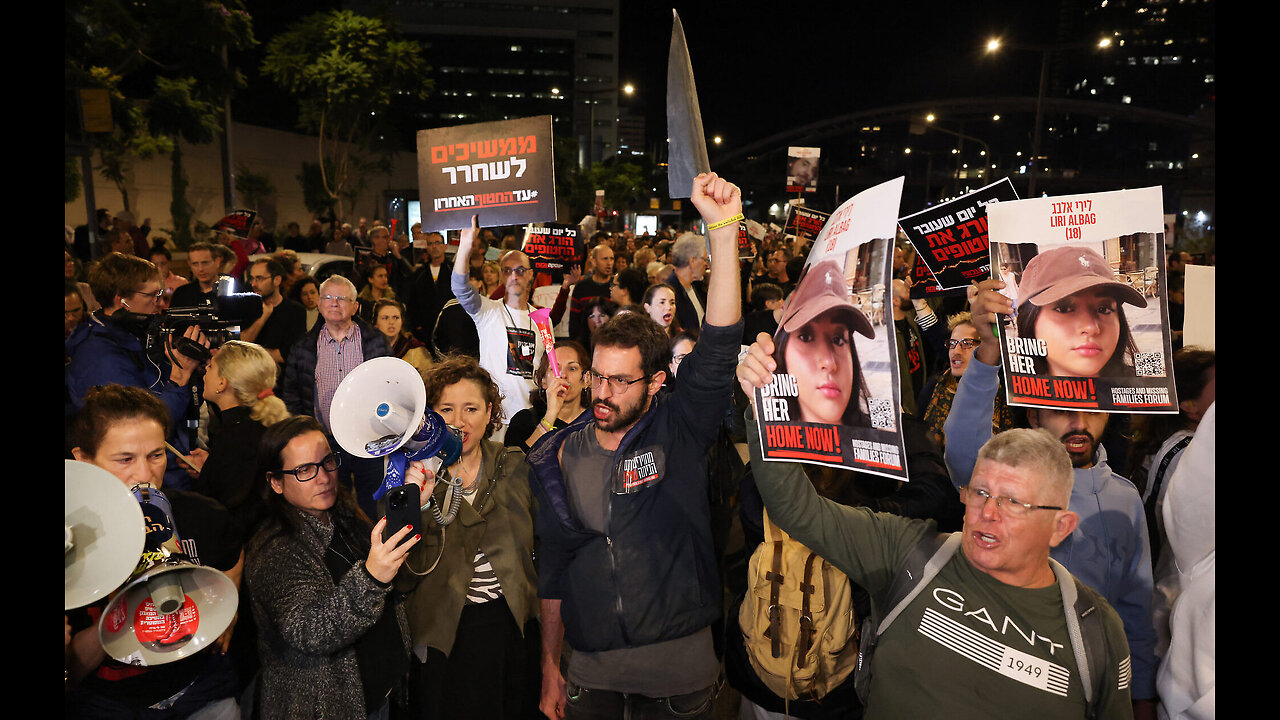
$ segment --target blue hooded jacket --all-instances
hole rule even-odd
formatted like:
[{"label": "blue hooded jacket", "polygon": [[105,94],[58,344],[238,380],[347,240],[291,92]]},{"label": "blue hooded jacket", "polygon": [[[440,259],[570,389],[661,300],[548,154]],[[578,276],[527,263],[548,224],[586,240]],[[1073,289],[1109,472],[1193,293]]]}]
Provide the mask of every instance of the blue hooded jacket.
[{"label": "blue hooded jacket", "polygon": [[566,639],[575,650],[594,652],[647,645],[688,636],[712,624],[720,614],[721,592],[711,534],[707,486],[707,455],[729,403],[742,326],[740,322],[728,327],[704,326],[699,342],[681,365],[679,389],[664,400],[654,400],[650,408],[626,434],[615,453],[606,533],[589,530],[573,514],[558,454],[570,432],[594,432],[594,423],[587,417],[538,439],[529,453],[531,489],[538,502],[536,528],[540,541],[539,597],[560,600]]}]

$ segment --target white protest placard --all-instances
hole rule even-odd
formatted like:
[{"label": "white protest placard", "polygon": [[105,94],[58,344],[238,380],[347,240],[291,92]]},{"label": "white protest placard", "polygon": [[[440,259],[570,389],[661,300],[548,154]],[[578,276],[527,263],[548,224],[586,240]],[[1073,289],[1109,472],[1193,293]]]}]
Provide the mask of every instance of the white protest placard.
[{"label": "white protest placard", "polygon": [[1193,345],[1212,349],[1216,349],[1216,268],[1212,266],[1185,265],[1185,288],[1183,343],[1184,347]]}]

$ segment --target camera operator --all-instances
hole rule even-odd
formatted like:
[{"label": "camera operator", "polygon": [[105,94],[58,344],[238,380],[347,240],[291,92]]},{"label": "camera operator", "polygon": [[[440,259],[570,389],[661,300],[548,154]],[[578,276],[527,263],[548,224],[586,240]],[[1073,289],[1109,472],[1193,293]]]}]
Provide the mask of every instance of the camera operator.
[{"label": "camera operator", "polygon": [[[201,362],[175,350],[171,341],[165,348],[167,359],[158,362],[145,354],[142,341],[122,322],[133,315],[158,315],[163,286],[158,269],[150,261],[117,253],[109,253],[90,274],[90,288],[103,307],[77,328],[66,341],[66,353],[70,358],[65,379],[71,400],[76,408],[80,408],[89,389],[97,385],[117,384],[148,389],[165,403],[172,418],[178,419],[186,416],[190,400],[189,383]],[[191,480],[170,454],[164,481],[176,489],[186,489]],[[183,453],[191,447],[187,433],[174,431],[168,440]],[[197,326],[191,326],[182,336],[207,348],[209,343]]]}]

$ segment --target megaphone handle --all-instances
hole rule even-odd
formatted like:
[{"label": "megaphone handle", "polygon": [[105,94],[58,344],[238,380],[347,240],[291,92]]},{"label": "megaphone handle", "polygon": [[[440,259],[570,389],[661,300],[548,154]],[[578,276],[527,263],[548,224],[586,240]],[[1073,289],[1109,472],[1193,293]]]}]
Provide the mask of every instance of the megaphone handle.
[{"label": "megaphone handle", "polygon": [[373,494],[373,500],[378,501],[393,488],[403,485],[409,459],[404,452],[396,451],[386,457],[386,468],[382,482]]}]

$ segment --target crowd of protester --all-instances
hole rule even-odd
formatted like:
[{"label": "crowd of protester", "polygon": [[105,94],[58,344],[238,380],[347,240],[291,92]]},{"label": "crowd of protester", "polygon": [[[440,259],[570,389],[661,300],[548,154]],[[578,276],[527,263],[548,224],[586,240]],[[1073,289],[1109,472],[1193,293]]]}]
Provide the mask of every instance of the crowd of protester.
[{"label": "crowd of protester", "polygon": [[[820,320],[786,308],[813,242],[769,228],[753,236],[754,255],[738,259],[734,214],[742,211],[736,188],[714,174],[696,179],[693,202],[710,228],[705,236],[677,226],[637,236],[629,230],[590,233],[583,266],[554,276],[536,269],[519,247],[520,229],[468,227],[452,243],[415,225],[398,238],[380,221],[287,223],[270,233],[258,219],[243,239],[222,233],[186,248],[185,266],[127,212],[98,211],[95,249],[85,226],[66,233],[64,299],[66,455],[107,469],[129,485],[149,481],[171,498],[177,532],[199,547],[199,561],[225,571],[239,587],[239,615],[222,640],[187,659],[145,669],[106,657],[95,632],[105,601],[67,614],[68,717],[349,718],[708,717],[726,682],[742,695],[742,718],[851,718],[864,713],[851,678],[820,701],[784,701],[764,684],[747,658],[737,616],[746,590],[746,560],[767,537],[762,507],[813,534],[815,546],[843,559],[845,537],[797,509],[846,519],[856,508],[929,521],[940,531],[956,531],[994,510],[976,488],[996,456],[986,447],[1016,428],[1045,428],[1066,449],[1074,484],[1058,509],[1077,518],[1049,554],[1117,612],[1107,637],[1123,635],[1129,658],[1104,704],[1104,717],[1189,717],[1213,716],[1213,670],[1192,649],[1205,627],[1186,618],[1214,601],[1193,565],[1212,574],[1212,530],[1168,523],[1187,516],[1188,485],[1212,497],[1212,480],[1177,472],[1188,447],[1210,448],[1215,391],[1215,353],[1190,346],[1173,355],[1180,414],[1132,416],[1012,408],[1005,404],[992,318],[1003,311],[991,280],[963,295],[911,299],[913,249],[899,240],[888,303],[898,348],[908,483],[826,466],[761,463],[749,390],[786,358],[773,347]],[[461,431],[462,451],[446,482],[415,462],[407,474],[431,503],[418,535],[384,535],[387,507],[372,497],[383,480],[383,461],[354,454],[334,441],[333,399],[342,380],[363,363],[383,356],[404,359],[422,376],[428,406]],[[191,326],[156,351],[141,340],[150,315],[212,303],[223,275],[262,297],[263,314],[222,343]],[[1176,348],[1181,346],[1184,253],[1173,253],[1166,276]],[[314,277],[297,254],[322,252],[354,258],[351,276]],[[616,463],[658,453],[658,475],[621,485]],[[555,348],[544,347],[532,317],[543,297],[556,331]],[[858,615],[878,613],[876,587],[854,584]],[[869,708],[902,707],[879,678]],[[965,694],[932,713],[967,718]],[[1179,595],[1195,581],[1197,608],[1179,610]],[[736,511],[744,547],[728,549]],[[842,336],[851,347],[857,319],[848,312]]]}]

